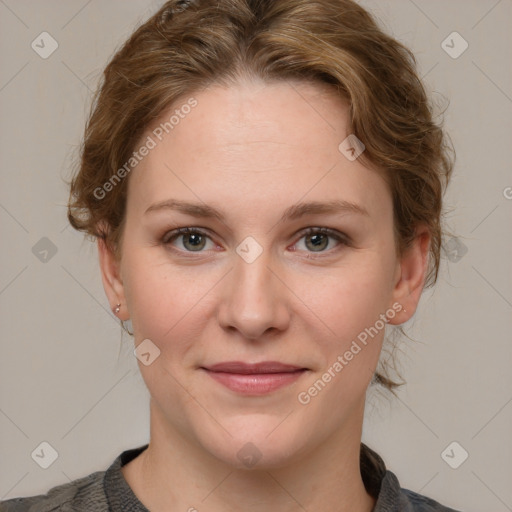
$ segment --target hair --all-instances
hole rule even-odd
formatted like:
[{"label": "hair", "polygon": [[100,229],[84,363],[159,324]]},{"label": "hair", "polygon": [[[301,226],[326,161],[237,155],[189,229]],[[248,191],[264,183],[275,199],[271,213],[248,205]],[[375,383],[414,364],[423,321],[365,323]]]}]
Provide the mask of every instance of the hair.
[{"label": "hair", "polygon": [[[409,49],[381,29],[370,13],[351,0],[170,0],[132,34],[107,65],[92,104],[81,147],[77,171],[70,182],[68,218],[73,227],[94,238],[101,237],[119,259],[125,216],[128,179],[118,180],[106,195],[97,193],[133,155],[134,148],[147,128],[179,99],[213,84],[229,86],[245,77],[271,81],[300,80],[330,85],[350,105],[348,128],[366,146],[361,161],[374,166],[386,178],[393,200],[395,241],[398,254],[402,254],[414,240],[418,225],[426,225],[432,235],[425,286],[432,286],[437,280],[442,242],[442,197],[454,166],[454,152],[447,135],[434,118],[434,108],[418,75],[415,57]],[[392,391],[398,385],[384,371],[375,373],[374,381]]]}]

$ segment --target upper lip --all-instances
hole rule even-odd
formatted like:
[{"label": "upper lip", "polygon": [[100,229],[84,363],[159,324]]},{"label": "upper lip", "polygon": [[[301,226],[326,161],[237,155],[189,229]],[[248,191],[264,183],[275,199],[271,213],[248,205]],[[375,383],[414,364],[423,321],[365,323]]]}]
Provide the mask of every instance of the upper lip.
[{"label": "upper lip", "polygon": [[210,371],[238,374],[252,374],[285,373],[289,373],[306,369],[296,366],[273,361],[268,361],[257,363],[246,363],[238,361],[230,361],[216,364],[206,367],[202,367]]}]

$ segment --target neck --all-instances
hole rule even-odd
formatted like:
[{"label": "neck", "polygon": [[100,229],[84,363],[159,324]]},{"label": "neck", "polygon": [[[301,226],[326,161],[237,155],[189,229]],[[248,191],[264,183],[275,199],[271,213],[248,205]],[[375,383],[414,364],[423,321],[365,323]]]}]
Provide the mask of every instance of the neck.
[{"label": "neck", "polygon": [[163,427],[166,423],[159,408],[151,400],[151,440],[147,449],[122,469],[123,475],[141,502],[152,512],[179,510],[192,512],[206,509],[210,512],[234,512],[242,509],[248,512],[265,512],[269,509],[287,512],[296,512],[306,510],[327,510],[335,512],[371,512],[376,500],[366,492],[361,476],[359,462],[362,418],[363,409],[353,423],[357,427],[345,429],[326,441],[311,453],[307,453],[290,464],[259,470],[237,469],[212,456],[199,446],[184,438],[175,430]]}]

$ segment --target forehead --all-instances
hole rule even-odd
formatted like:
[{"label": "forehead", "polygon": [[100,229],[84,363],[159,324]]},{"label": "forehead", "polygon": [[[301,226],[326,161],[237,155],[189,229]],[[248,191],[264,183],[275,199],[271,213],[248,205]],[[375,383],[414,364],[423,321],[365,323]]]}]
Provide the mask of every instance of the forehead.
[{"label": "forehead", "polygon": [[339,151],[339,145],[348,135],[349,106],[329,85],[295,81],[267,83],[247,80],[228,87],[216,85],[191,95],[182,97],[145,131],[143,141],[149,136],[155,144],[130,177],[129,201],[139,208],[173,197],[215,202],[219,207],[227,202],[244,207],[265,202],[285,207],[307,195],[309,200],[343,198],[381,206],[384,183],[378,173],[363,166],[358,160],[350,161]]}]

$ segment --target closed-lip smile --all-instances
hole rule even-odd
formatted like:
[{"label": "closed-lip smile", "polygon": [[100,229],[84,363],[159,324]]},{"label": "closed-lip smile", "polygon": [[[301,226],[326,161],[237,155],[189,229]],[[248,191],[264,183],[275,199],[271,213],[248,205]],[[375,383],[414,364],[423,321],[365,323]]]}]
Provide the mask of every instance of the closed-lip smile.
[{"label": "closed-lip smile", "polygon": [[229,361],[206,366],[208,367],[201,367],[208,375],[221,384],[235,392],[248,395],[263,395],[269,393],[292,383],[301,377],[308,369],[306,368],[274,361],[267,361],[256,363],[247,363],[239,361]]}]

